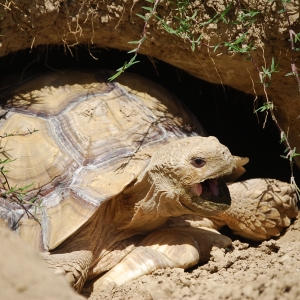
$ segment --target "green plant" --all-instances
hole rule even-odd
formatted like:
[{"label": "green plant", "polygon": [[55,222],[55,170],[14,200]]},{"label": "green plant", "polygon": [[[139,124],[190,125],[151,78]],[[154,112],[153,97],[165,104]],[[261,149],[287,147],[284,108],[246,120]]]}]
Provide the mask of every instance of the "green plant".
[{"label": "green plant", "polygon": [[253,47],[251,43],[248,45],[247,46],[246,39],[246,34],[248,33],[243,33],[241,36],[234,40],[229,42],[224,42],[219,44],[214,47],[214,51],[216,51],[217,50],[219,46],[223,44],[226,47],[228,47],[228,51],[244,54],[245,53],[250,53],[248,52],[255,49],[255,47]]},{"label": "green plant", "polygon": [[255,22],[256,22],[256,19],[254,17],[258,14],[260,14],[260,12],[248,10],[249,9],[240,9],[239,14],[237,17],[237,21],[232,24],[243,24],[244,27],[248,27],[249,26]]},{"label": "green plant", "polygon": [[272,110],[274,107],[273,103],[269,103],[271,102],[267,103],[265,102],[263,105],[254,111],[255,113],[260,112],[269,111],[267,110]]},{"label": "green plant", "polygon": [[147,28],[149,21],[155,14],[156,8],[160,1],[161,0],[145,0],[151,3],[153,3],[153,7],[141,7],[144,9],[148,11],[149,13],[145,16],[138,14],[137,15],[145,21],[144,25],[141,39],[137,41],[131,41],[127,43],[132,44],[134,44],[138,46],[134,49],[128,52],[129,53],[134,53],[134,55],[129,62],[125,62],[123,66],[121,68],[117,69],[117,73],[109,78],[109,81],[111,81],[118,77],[120,75],[127,69],[133,65],[139,62],[140,61],[136,61],[136,58],[140,48],[142,44],[143,44],[147,37]]},{"label": "green plant", "polygon": [[217,23],[221,20],[226,24],[230,23],[226,20],[226,18],[225,17],[230,10],[232,6],[233,2],[232,2],[220,13],[218,13],[213,17],[207,21],[200,23],[200,27],[208,25],[211,23]]},{"label": "green plant", "polygon": [[[21,207],[26,215],[30,218],[36,220],[40,224],[39,220],[35,217],[37,208],[42,209],[42,200],[39,200],[38,195],[39,191],[33,196],[28,196],[28,189],[34,184],[33,182],[24,186],[20,187],[10,185],[7,175],[8,171],[5,167],[8,164],[12,163],[17,159],[8,159],[10,158],[2,159],[0,157],[0,191],[1,197],[11,202],[16,204]],[[0,137],[2,139],[14,136],[23,136],[35,133],[38,131],[34,129],[33,131],[28,130],[28,133],[20,134],[17,132],[8,134],[6,133]],[[31,206],[35,207],[35,212],[33,213],[29,210]]]},{"label": "green plant", "polygon": [[272,74],[275,73],[279,72],[278,69],[278,62],[275,66],[274,59],[272,56],[272,60],[271,65],[269,68],[262,66],[262,71],[259,73],[260,83],[264,85],[265,88],[269,86],[271,83]]},{"label": "green plant", "polygon": [[289,37],[290,46],[291,50],[291,68],[292,72],[286,74],[285,76],[289,76],[291,75],[295,76],[297,82],[299,93],[300,91],[300,80],[299,76],[298,71],[295,64],[295,55],[294,55],[296,51],[300,51],[300,48],[295,47],[295,43],[299,42],[300,33],[296,34],[292,28],[289,16],[287,11],[286,4],[290,2],[290,0],[281,0],[281,2],[283,9],[278,13],[284,13],[286,19],[288,23]]},{"label": "green plant", "polygon": [[164,28],[169,34],[173,34],[190,42],[192,51],[194,51],[197,45],[200,45],[202,36],[201,34],[195,39],[194,37],[191,29],[196,22],[197,22],[196,17],[198,11],[196,9],[194,13],[190,18],[187,14],[186,16],[186,11],[185,11],[184,6],[177,10],[180,12],[179,15],[174,17],[177,21],[178,25],[174,28],[167,23],[163,19],[156,15],[156,18],[160,21]]}]

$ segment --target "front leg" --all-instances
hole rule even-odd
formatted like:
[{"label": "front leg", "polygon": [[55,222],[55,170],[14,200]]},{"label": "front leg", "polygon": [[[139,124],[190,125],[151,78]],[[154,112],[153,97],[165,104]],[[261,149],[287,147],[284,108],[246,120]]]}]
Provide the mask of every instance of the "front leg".
[{"label": "front leg", "polygon": [[65,275],[66,279],[75,290],[79,292],[82,288],[87,278],[89,268],[93,257],[91,251],[75,251],[70,253],[60,254],[56,254],[42,253],[42,255],[45,260],[47,264],[48,268],[54,269],[55,273]]},{"label": "front leg", "polygon": [[216,246],[224,248],[231,244],[231,240],[212,229],[184,228],[165,228],[154,232],[141,241],[138,247],[128,254],[122,261],[94,283],[93,290],[98,291],[102,289],[107,285],[112,282],[120,285],[144,275],[149,274],[158,269],[170,267],[173,268],[182,268],[186,269],[195,265],[199,262],[208,260],[212,247]]},{"label": "front leg", "polygon": [[296,217],[298,213],[296,189],[294,185],[283,182],[273,179],[251,179],[246,181],[234,183],[228,186],[232,200],[231,206],[228,210],[212,219],[221,225],[227,224],[233,231],[236,234],[249,239],[259,241],[268,239],[274,236],[279,236],[282,230],[290,225],[291,219]]}]

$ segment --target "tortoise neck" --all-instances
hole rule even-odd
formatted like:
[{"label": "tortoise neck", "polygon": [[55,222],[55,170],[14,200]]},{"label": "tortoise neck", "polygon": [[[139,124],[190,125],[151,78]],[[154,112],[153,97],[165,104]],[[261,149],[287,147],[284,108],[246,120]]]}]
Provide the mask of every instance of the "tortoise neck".
[{"label": "tortoise neck", "polygon": [[161,226],[165,223],[169,216],[162,216],[159,206],[160,206],[160,202],[163,192],[159,190],[149,177],[147,173],[144,173],[142,177],[141,177],[129,186],[118,196],[114,200],[115,212],[116,212],[114,220],[117,224],[116,225],[117,230],[132,230],[136,232],[136,234],[145,233],[149,232]]},{"label": "tortoise neck", "polygon": [[179,216],[192,212],[181,203],[180,194],[175,187],[170,187],[166,181],[160,182],[159,178],[153,178],[152,173],[146,172],[123,191],[119,196],[114,199],[116,209],[114,209],[115,215],[114,221],[117,222],[116,226],[117,230],[129,230],[134,234],[143,234],[148,233],[164,225],[168,218]]}]

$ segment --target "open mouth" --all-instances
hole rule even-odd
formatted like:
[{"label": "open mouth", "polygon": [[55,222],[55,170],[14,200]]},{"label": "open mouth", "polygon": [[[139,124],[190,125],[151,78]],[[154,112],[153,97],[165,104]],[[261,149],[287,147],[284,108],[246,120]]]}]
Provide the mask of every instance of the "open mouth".
[{"label": "open mouth", "polygon": [[214,202],[227,204],[229,202],[230,205],[230,197],[228,189],[224,181],[220,178],[215,178],[213,179],[208,179],[202,182],[197,183],[193,185],[193,191],[195,195],[202,198],[203,199],[208,200]]},{"label": "open mouth", "polygon": [[214,178],[216,179],[208,179],[200,183],[196,183],[194,186],[194,191],[197,196],[201,196],[199,195],[206,196],[214,196],[218,197],[220,193],[219,185],[218,182],[218,178]]}]

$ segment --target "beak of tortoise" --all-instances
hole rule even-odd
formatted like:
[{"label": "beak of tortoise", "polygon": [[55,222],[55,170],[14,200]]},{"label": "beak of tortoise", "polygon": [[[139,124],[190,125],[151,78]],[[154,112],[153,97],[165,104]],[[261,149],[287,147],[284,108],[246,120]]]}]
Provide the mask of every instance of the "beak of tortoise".
[{"label": "beak of tortoise", "polygon": [[231,199],[229,191],[227,186],[222,178],[211,178],[213,179],[208,179],[202,182],[196,183],[193,186],[193,191],[196,196],[208,201],[216,203],[231,205]]}]

